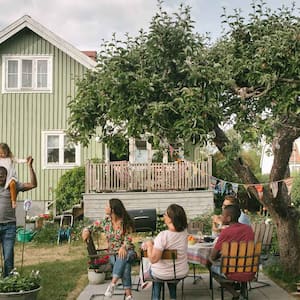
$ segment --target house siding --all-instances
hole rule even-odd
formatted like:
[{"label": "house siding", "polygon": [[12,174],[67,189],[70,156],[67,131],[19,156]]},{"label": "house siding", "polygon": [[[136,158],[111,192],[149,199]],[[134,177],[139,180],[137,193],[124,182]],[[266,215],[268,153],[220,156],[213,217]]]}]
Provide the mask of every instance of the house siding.
[{"label": "house siding", "polygon": [[[38,188],[26,193],[21,193],[17,199],[21,201],[28,198],[33,200],[52,201],[54,200],[53,192],[61,175],[68,171],[65,169],[42,169],[42,147],[41,143],[42,131],[67,129],[67,121],[69,114],[67,110],[67,104],[70,98],[74,97],[76,90],[76,79],[82,77],[86,68],[56,47],[27,28],[25,28],[0,45],[0,65],[1,63],[0,82],[2,86],[2,55],[51,55],[53,59],[52,93],[8,93],[0,94],[0,120],[1,124],[0,135],[0,142],[6,142],[10,147],[15,156],[23,158],[32,155],[34,159],[34,166],[38,181]],[[81,164],[82,166],[87,158],[102,158],[103,151],[102,144],[92,141],[88,148],[83,149],[81,146]],[[27,166],[22,164],[16,166],[18,177],[22,182],[26,182],[30,180]]]},{"label": "house siding", "polygon": [[185,209],[188,219],[193,219],[204,214],[211,214],[214,209],[213,191],[209,190],[204,190],[202,191],[170,192],[137,192],[115,193],[88,193],[84,194],[84,216],[91,221],[94,221],[98,219],[102,219],[105,215],[105,207],[108,200],[112,198],[118,198],[123,202],[127,210],[136,209],[141,209],[156,208],[158,214],[163,214],[169,205],[175,203],[180,205]]}]

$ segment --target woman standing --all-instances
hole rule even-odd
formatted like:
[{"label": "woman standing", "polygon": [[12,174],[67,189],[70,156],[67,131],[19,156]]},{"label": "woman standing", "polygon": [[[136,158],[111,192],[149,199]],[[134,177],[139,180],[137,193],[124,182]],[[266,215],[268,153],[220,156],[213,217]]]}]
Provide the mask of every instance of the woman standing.
[{"label": "woman standing", "polygon": [[113,268],[112,271],[112,280],[105,293],[105,297],[112,297],[118,279],[121,278],[126,295],[126,300],[133,300],[131,289],[132,282],[131,281],[131,265],[135,257],[134,246],[130,235],[134,230],[134,223],[133,221],[127,212],[121,200],[117,199],[110,199],[105,208],[106,217],[102,222],[102,227],[108,243],[108,250],[111,254],[110,259]]},{"label": "woman standing", "polygon": [[[188,273],[189,269],[187,259],[187,244],[188,246],[187,237],[188,236],[187,229],[187,219],[186,214],[183,208],[176,204],[171,204],[167,209],[164,215],[164,221],[168,228],[169,229],[161,231],[153,241],[148,240],[142,244],[142,249],[147,250],[147,254],[150,262],[150,273],[153,278],[157,278],[165,280],[174,279],[173,262],[169,260],[163,260],[161,259],[164,249],[177,249],[177,258],[175,262],[176,266],[176,278],[184,278]],[[159,300],[161,291],[162,283],[157,282],[153,282],[152,300]],[[168,286],[171,300],[176,299],[176,291],[177,283],[168,283]]]}]

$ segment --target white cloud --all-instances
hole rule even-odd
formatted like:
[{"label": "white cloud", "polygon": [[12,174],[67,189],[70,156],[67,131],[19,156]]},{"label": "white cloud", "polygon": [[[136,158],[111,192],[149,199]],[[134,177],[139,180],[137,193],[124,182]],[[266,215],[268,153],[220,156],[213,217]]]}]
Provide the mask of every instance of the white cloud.
[{"label": "white cloud", "polygon": [[[99,50],[102,40],[110,40],[115,31],[118,37],[123,37],[127,31],[131,36],[136,36],[141,28],[148,29],[149,24],[157,9],[157,0],[53,0],[49,1],[43,0],[0,0],[1,9],[0,20],[0,29],[4,28],[25,14],[29,15],[36,20],[55,33],[81,50]],[[195,25],[196,31],[202,34],[209,31],[214,39],[219,36],[221,29],[220,16],[222,12],[222,6],[226,6],[230,12],[235,8],[241,8],[245,11],[250,11],[250,1],[230,0],[165,0],[163,6],[169,11],[176,11],[181,2],[192,6],[192,19],[196,21]],[[273,8],[281,7],[284,3],[289,5],[291,0],[268,0],[269,6]]]}]

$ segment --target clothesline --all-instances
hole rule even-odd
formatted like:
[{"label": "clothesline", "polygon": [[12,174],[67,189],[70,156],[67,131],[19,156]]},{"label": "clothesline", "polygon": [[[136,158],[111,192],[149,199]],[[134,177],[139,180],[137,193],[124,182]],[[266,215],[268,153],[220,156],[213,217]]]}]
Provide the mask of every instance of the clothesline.
[{"label": "clothesline", "polygon": [[212,179],[216,179],[216,180],[225,182],[236,185],[247,186],[264,185],[270,185],[268,184],[283,182],[290,179],[293,179],[293,177],[289,177],[284,179],[279,180],[270,182],[256,183],[257,184],[251,183],[239,183],[233,182],[226,180],[218,178],[214,176],[211,176]]}]

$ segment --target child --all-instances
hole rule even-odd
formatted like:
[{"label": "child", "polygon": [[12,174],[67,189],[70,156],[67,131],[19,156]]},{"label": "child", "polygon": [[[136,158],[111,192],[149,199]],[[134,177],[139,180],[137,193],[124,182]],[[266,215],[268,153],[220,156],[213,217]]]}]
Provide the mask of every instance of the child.
[{"label": "child", "polygon": [[14,157],[9,147],[6,143],[0,143],[0,166],[5,167],[7,171],[7,178],[5,186],[6,189],[9,188],[11,197],[12,208],[16,208],[16,200],[17,196],[16,187],[17,176],[16,171],[14,167],[14,162],[20,163],[23,162],[27,162],[27,160],[14,158]]}]

